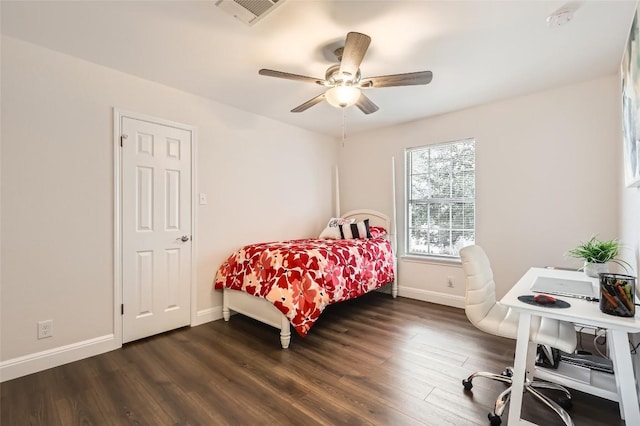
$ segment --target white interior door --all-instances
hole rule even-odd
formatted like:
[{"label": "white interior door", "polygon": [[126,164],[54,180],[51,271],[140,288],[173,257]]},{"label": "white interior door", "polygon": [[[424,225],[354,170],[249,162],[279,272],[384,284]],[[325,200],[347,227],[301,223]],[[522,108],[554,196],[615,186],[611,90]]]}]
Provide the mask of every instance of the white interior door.
[{"label": "white interior door", "polygon": [[122,140],[122,251],[123,343],[138,339],[190,324],[191,276],[191,165],[192,131],[123,116],[121,120]]}]

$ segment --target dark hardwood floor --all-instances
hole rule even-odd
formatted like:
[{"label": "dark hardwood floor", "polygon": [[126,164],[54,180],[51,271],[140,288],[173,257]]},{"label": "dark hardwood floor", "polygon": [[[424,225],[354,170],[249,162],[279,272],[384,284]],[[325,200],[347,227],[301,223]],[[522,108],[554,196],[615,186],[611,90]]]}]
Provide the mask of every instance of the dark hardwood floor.
[{"label": "dark hardwood floor", "polygon": [[[467,320],[462,310],[403,298],[393,299],[387,294],[374,293],[359,299],[329,307],[305,339],[295,335],[288,350],[280,349],[278,331],[240,315],[233,316],[228,324],[221,320],[192,328],[181,329],[125,345],[122,349],[10,381],[1,384],[1,425],[170,425],[328,425],[488,425],[487,415],[497,394],[505,388],[503,384],[481,379],[475,380],[472,393],[463,391],[461,380],[477,369],[499,372],[512,362],[515,341],[488,335],[475,329]],[[571,411],[576,426],[603,425],[623,426],[616,403],[574,391],[574,405]],[[563,425],[551,411],[525,395],[524,417],[543,426]]]}]

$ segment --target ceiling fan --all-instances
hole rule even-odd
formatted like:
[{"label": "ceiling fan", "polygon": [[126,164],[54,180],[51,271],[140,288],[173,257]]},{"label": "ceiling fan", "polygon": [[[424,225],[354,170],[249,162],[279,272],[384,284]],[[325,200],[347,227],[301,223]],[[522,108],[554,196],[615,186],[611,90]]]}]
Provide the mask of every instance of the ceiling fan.
[{"label": "ceiling fan", "polygon": [[364,78],[361,77],[360,66],[371,41],[369,36],[356,32],[348,32],[344,47],[336,49],[335,53],[340,63],[330,66],[326,71],[324,79],[311,77],[268,69],[259,70],[260,75],[314,83],[329,88],[325,92],[292,109],[291,112],[302,112],[324,100],[334,107],[344,108],[355,104],[364,114],[371,114],[380,108],[368,98],[360,89],[365,89],[396,86],[423,85],[430,83],[433,76],[432,71],[424,71]]}]

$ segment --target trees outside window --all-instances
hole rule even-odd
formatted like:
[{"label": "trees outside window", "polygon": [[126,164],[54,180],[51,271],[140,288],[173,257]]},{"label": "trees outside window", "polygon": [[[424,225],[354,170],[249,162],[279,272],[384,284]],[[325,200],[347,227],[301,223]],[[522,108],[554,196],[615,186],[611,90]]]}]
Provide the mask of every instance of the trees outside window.
[{"label": "trees outside window", "polygon": [[433,256],[459,257],[458,249],[475,242],[475,141],[470,139],[460,141],[408,149],[406,153],[407,195],[406,243],[406,254]]}]

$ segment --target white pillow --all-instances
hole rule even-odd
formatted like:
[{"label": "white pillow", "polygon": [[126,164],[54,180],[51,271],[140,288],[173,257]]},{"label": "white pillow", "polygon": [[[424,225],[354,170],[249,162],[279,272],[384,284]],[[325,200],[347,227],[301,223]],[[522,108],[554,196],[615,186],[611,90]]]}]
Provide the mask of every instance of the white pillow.
[{"label": "white pillow", "polygon": [[356,219],[331,218],[328,223],[326,227],[322,232],[319,237],[319,239],[341,239],[340,228],[341,225],[345,225],[354,223]]}]

